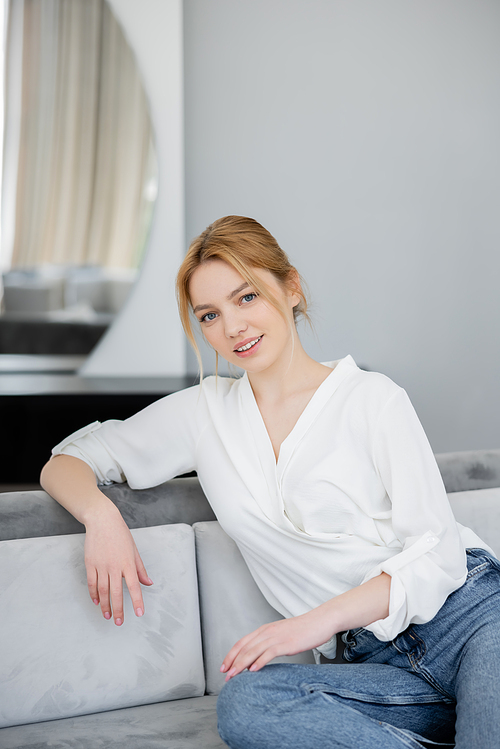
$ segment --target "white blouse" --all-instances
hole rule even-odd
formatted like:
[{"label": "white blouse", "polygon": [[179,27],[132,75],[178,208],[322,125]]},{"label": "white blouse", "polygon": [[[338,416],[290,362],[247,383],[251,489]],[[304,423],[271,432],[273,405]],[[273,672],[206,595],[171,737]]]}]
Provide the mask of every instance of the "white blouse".
[{"label": "white blouse", "polygon": [[[96,422],[76,432],[54,448],[53,454],[69,454],[90,464],[100,484],[127,481],[132,488],[152,487],[186,471],[196,470],[205,493],[221,525],[238,546],[256,582],[268,602],[285,617],[299,615],[385,571],[391,578],[389,616],[366,627],[380,640],[391,640],[411,623],[426,623],[437,613],[449,594],[462,585],[466,576],[465,547],[489,548],[469,529],[459,525],[454,519],[431,447],[405,391],[384,375],[360,370],[350,356],[326,365],[334,368],[315,393],[281,447],[278,462],[247,376],[237,379],[207,377],[202,384],[165,397],[125,421]],[[335,654],[334,638],[318,649],[330,658]]]}]

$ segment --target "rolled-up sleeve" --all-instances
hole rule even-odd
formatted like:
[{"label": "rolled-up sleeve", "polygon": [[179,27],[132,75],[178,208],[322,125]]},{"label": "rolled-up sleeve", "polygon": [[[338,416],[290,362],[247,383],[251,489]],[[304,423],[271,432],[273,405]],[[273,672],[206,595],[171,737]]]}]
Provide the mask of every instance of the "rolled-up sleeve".
[{"label": "rolled-up sleeve", "polygon": [[157,485],[175,476],[196,469],[196,441],[201,429],[199,387],[192,387],[162,398],[125,421],[110,420],[103,423],[95,422],[75,432],[53,448],[52,455],[66,454],[81,459],[92,468],[100,485],[127,481],[132,488],[139,489]]},{"label": "rolled-up sleeve", "polygon": [[373,434],[373,451],[374,463],[392,504],[392,528],[401,546],[401,551],[373,569],[365,578],[364,582],[384,572],[391,576],[389,615],[366,627],[379,639],[385,641],[391,640],[412,623],[424,623],[431,620],[442,606],[449,594],[461,586],[465,580],[467,571],[465,550],[448,500],[443,482],[431,448],[421,424],[405,391],[399,388],[382,410]]}]

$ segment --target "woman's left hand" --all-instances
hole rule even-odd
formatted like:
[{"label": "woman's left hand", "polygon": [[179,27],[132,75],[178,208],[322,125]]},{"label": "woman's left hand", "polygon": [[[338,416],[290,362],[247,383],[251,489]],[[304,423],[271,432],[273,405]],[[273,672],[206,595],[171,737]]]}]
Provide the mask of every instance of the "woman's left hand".
[{"label": "woman's left hand", "polygon": [[336,633],[331,615],[319,607],[299,616],[270,623],[260,627],[237,642],[225,657],[220,670],[226,674],[226,681],[247,668],[251,671],[257,671],[274,658],[286,655],[294,655],[318,646],[326,642]]}]

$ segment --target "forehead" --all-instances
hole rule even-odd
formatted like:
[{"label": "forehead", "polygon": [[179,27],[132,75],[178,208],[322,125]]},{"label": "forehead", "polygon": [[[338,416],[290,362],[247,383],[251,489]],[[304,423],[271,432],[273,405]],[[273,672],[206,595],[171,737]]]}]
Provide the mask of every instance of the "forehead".
[{"label": "forehead", "polygon": [[202,263],[194,272],[191,277],[189,284],[189,289],[191,300],[194,306],[211,301],[220,295],[226,296],[233,290],[245,283],[245,279],[230,264],[218,259],[214,259]]},{"label": "forehead", "polygon": [[[249,285],[238,271],[228,263],[219,259],[212,259],[201,264],[192,274],[189,285],[189,293],[193,307],[203,304],[214,303],[219,300],[227,297],[239,287]],[[268,286],[275,287],[276,283],[273,275],[266,269],[252,268],[252,273]]]}]

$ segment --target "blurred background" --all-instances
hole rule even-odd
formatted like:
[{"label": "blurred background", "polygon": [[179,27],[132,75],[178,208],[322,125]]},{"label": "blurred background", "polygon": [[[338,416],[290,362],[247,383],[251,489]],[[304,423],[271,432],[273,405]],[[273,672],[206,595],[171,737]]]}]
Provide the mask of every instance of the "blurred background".
[{"label": "blurred background", "polygon": [[[85,351],[65,351],[79,356],[73,374],[88,381],[195,376],[197,362],[185,343],[176,311],[173,287],[176,270],[191,239],[216,218],[229,214],[251,215],[271,231],[309,284],[314,330],[301,329],[307,351],[324,362],[351,354],[361,366],[385,373],[407,390],[436,452],[499,447],[500,443],[500,221],[500,4],[489,0],[421,0],[417,4],[393,0],[179,0],[81,0],[23,0],[12,0],[4,31],[5,119],[2,200],[3,319],[12,325],[38,314],[47,321],[100,327]],[[71,130],[86,133],[79,146],[58,121],[62,98],[58,86],[66,82]],[[214,353],[203,349],[205,371],[214,371]],[[57,36],[35,36],[34,21]],[[54,61],[69,53],[61,73]],[[39,106],[25,104],[30,90]],[[61,28],[69,28],[70,42],[63,40]],[[91,37],[79,36],[86,23]]]}]

